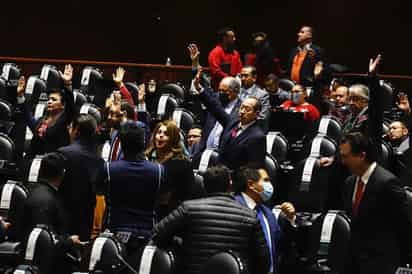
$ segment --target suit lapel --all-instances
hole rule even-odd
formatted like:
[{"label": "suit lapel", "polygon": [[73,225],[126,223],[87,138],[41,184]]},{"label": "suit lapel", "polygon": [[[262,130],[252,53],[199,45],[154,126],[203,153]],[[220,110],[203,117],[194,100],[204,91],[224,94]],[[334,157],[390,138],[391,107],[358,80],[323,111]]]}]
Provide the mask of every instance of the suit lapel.
[{"label": "suit lapel", "polygon": [[361,200],[358,211],[358,217],[362,215],[367,214],[368,210],[368,208],[371,204],[373,199],[375,198],[375,187],[377,169],[380,167],[376,166],[375,170],[374,170],[369,179],[368,183],[367,183]]}]

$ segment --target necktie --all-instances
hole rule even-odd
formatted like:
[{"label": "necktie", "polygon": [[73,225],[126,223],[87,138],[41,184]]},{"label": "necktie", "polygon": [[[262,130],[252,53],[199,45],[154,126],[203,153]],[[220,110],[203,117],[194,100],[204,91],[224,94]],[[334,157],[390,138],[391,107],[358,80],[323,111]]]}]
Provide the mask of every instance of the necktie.
[{"label": "necktie", "polygon": [[357,216],[359,208],[360,203],[363,195],[365,185],[360,178],[357,183],[356,191],[355,195],[355,199],[353,203],[352,210],[353,216]]},{"label": "necktie", "polygon": [[120,142],[120,138],[118,137],[117,136],[114,142],[111,158],[111,161],[113,161],[117,160],[118,153]]},{"label": "necktie", "polygon": [[262,208],[260,205],[257,205],[255,209],[256,209],[258,219],[262,228],[262,230],[264,233],[265,240],[269,250],[270,258],[270,269],[269,271],[273,273],[274,272],[273,255],[272,243],[271,243],[269,235],[270,231],[268,231],[267,227],[264,220],[264,216]]},{"label": "necktie", "polygon": [[240,126],[237,126],[233,128],[231,132],[231,136],[232,138],[236,138],[237,134],[240,129]]}]

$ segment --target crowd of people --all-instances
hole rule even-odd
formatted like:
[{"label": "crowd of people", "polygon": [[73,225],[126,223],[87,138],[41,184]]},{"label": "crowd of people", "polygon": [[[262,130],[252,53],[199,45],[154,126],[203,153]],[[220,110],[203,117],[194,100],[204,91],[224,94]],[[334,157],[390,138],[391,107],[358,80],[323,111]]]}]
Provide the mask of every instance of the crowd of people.
[{"label": "crowd of people", "polygon": [[[33,136],[21,162],[29,164],[41,156],[38,180],[24,203],[22,214],[15,223],[1,218],[0,234],[4,240],[26,242],[33,228],[40,224],[47,225],[57,236],[62,252],[85,244],[107,229],[126,247],[128,262],[137,269],[142,250],[149,243],[160,246],[179,245],[178,256],[182,258],[179,273],[200,273],[208,260],[222,250],[232,251],[246,266],[247,273],[302,273],[299,250],[296,245],[301,213],[308,211],[291,193],[292,181],[307,171],[297,168],[283,176],[271,176],[266,163],[268,131],[278,130],[285,135],[290,143],[312,144],[322,117],[326,116],[339,124],[341,128],[334,155],[317,155],[316,161],[320,169],[331,170],[326,180],[329,187],[325,204],[311,213],[326,213],[330,210],[338,210],[351,221],[349,248],[342,258],[346,273],[395,273],[397,268],[410,262],[412,251],[412,208],[407,199],[407,187],[411,185],[410,146],[409,132],[411,110],[407,93],[392,94],[391,109],[396,109],[397,116],[385,115],[383,92],[379,80],[378,68],[382,60],[381,54],[369,61],[367,77],[360,83],[349,83],[350,79],[332,79],[322,48],[313,43],[314,29],[304,25],[298,32],[297,45],[291,52],[286,69],[282,69],[266,34],[261,31],[252,35],[254,50],[243,58],[235,48],[236,35],[232,28],[219,30],[217,46],[208,54],[208,66],[202,67],[199,62],[200,52],[196,44],[187,46],[194,76],[186,90],[201,112],[193,114],[202,118],[185,133],[171,116],[159,121],[156,111],[148,102],[144,83],[138,86],[138,93],[134,95],[123,81],[126,72],[122,67],[116,70],[111,79],[116,89],[108,94],[104,104],[96,107],[102,119],[76,107],[73,89],[73,67],[67,64],[60,74],[58,86],[48,87],[46,112],[39,117],[26,99],[26,79],[21,75],[17,85],[15,109],[23,114],[21,122],[29,127]],[[71,273],[71,269],[59,252],[51,273]],[[202,172],[198,171],[207,153],[212,151],[217,155],[216,164]],[[298,167],[307,156],[284,160],[289,166]],[[382,143],[390,145],[394,156],[386,159]],[[287,130],[296,121],[301,126],[299,132]],[[281,78],[291,84],[290,89],[281,89]],[[102,143],[101,132],[108,132],[108,138]],[[280,185],[286,186],[286,191],[280,191]],[[297,120],[287,120],[295,114]],[[273,212],[280,211],[283,219]],[[26,181],[22,172],[21,181]]]}]

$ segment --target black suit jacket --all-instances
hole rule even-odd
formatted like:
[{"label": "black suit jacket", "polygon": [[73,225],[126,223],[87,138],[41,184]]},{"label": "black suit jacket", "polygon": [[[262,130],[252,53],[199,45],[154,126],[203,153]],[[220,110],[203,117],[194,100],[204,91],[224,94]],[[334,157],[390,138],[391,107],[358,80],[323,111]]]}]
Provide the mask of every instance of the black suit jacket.
[{"label": "black suit jacket", "polygon": [[96,186],[102,179],[102,173],[104,162],[101,157],[98,156],[94,145],[77,141],[71,145],[60,148],[59,152],[63,153],[67,160],[67,166],[64,180],[59,190],[64,206],[68,214],[68,232],[75,235],[79,235],[81,240],[86,241],[90,239],[91,231],[93,223],[93,217],[96,198]]},{"label": "black suit jacket", "polygon": [[[199,160],[202,152],[206,149],[207,145],[207,140],[217,121],[215,117],[210,111],[207,115],[205,123],[202,130],[202,135],[201,139],[198,144],[194,147],[192,154],[193,156],[194,162],[196,162],[196,159]],[[208,94],[209,100],[211,104],[217,104],[221,105],[221,104],[216,95],[217,93],[210,89],[209,89],[204,91],[210,93]],[[234,118],[233,119],[237,118],[239,107],[240,109],[241,101],[238,99],[230,114],[230,116]]]},{"label": "black suit jacket", "polygon": [[[323,61],[324,55],[323,49],[322,49],[318,46],[314,44],[311,44],[311,49],[313,49],[315,53],[314,57],[313,58],[308,55],[307,54],[302,64],[300,72],[300,84],[304,85],[305,86],[312,86],[314,81],[314,75],[313,73],[315,64],[319,61]],[[292,68],[293,61],[298,51],[298,47],[294,47],[296,48],[293,48],[290,54],[288,62],[288,74],[290,77],[290,75]]]},{"label": "black suit jacket", "polygon": [[201,93],[200,98],[210,112],[224,128],[220,139],[219,152],[219,161],[223,164],[232,169],[237,169],[242,166],[249,163],[255,163],[259,165],[263,165],[266,151],[266,139],[264,133],[260,127],[256,122],[244,130],[235,138],[231,138],[231,132],[235,127],[239,126],[239,119],[234,119],[233,116],[228,115],[220,104],[215,104],[207,91]]},{"label": "black suit jacket", "polygon": [[351,258],[347,273],[373,273],[392,274],[401,263],[402,241],[405,241],[407,235],[405,230],[409,226],[407,218],[406,203],[406,194],[400,186],[399,180],[391,173],[382,167],[377,165],[366,186],[359,208],[357,216],[352,216],[352,199],[355,188],[356,176],[351,176],[345,181],[344,202],[345,209],[352,220],[351,225],[350,258]]}]

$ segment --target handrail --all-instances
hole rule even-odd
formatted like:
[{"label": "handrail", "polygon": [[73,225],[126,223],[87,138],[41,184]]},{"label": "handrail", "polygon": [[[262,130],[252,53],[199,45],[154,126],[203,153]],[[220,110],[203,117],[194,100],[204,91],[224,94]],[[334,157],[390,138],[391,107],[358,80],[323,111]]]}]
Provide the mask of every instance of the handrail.
[{"label": "handrail", "polygon": [[[97,61],[91,60],[62,59],[44,58],[32,58],[22,57],[0,56],[0,60],[2,61],[18,63],[30,63],[53,64],[68,64],[87,65],[110,66],[116,66],[131,67],[151,69],[183,70],[191,70],[191,66],[183,65],[173,65],[151,64],[124,62]],[[393,79],[412,80],[412,75],[379,74],[381,79]],[[365,77],[368,75],[365,73],[333,73],[333,76],[340,77]]]}]

